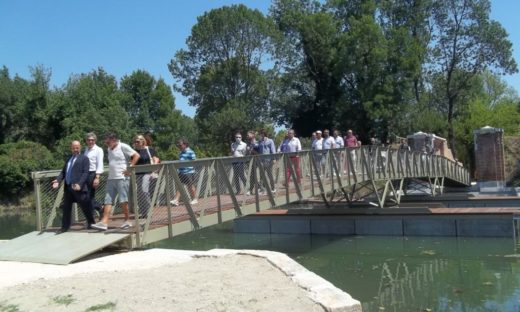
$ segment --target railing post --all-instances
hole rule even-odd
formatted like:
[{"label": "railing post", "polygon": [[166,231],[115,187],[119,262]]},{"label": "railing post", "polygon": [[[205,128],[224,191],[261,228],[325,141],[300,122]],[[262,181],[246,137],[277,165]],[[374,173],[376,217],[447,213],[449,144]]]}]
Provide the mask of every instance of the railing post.
[{"label": "railing post", "polygon": [[217,214],[218,224],[222,223],[222,215],[221,196],[221,187],[220,182],[221,174],[216,165],[217,160],[216,160],[212,162],[213,169],[215,173],[216,184],[217,200]]},{"label": "railing post", "polygon": [[137,198],[137,182],[136,178],[135,167],[129,167],[128,168],[130,172],[130,189],[131,201],[129,201],[129,210],[134,212],[134,224],[136,239],[136,246],[141,248],[141,236],[140,238],[141,227],[139,221],[139,208]]},{"label": "railing post", "polygon": [[35,197],[36,211],[36,227],[37,231],[42,231],[42,214],[41,195],[41,191],[40,178],[36,176],[34,172],[33,171],[32,176],[34,184]]}]

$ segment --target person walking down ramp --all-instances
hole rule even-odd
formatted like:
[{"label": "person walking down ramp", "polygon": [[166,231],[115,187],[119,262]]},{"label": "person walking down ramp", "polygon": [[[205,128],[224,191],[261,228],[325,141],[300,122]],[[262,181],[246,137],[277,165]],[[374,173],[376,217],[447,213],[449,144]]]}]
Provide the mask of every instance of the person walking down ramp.
[{"label": "person walking down ramp", "polygon": [[70,229],[71,223],[72,204],[75,202],[79,204],[87,221],[87,228],[90,228],[95,221],[91,210],[88,183],[90,161],[88,157],[80,153],[81,151],[81,145],[79,141],[72,141],[70,147],[71,153],[57,179],[52,181],[52,189],[58,189],[60,181],[64,181],[64,201],[62,206],[63,212],[60,232],[65,232]]},{"label": "person walking down ramp", "polygon": [[119,196],[119,201],[123,210],[125,221],[120,228],[125,229],[134,226],[129,220],[128,196],[129,190],[129,180],[127,168],[136,165],[140,157],[138,153],[128,145],[119,141],[118,136],[112,133],[105,134],[104,142],[108,149],[109,168],[109,172],[106,190],[102,220],[91,227],[100,230],[107,230],[109,217],[117,195]]}]

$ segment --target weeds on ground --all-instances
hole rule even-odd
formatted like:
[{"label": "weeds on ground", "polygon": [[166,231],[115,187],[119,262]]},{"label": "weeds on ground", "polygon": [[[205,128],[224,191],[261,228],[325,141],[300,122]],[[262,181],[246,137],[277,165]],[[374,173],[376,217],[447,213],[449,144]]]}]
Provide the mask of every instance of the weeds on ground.
[{"label": "weeds on ground", "polygon": [[0,303],[0,312],[20,312],[19,306],[18,305],[10,304],[6,303],[8,302],[3,301],[1,302]]},{"label": "weeds on ground", "polygon": [[114,310],[116,306],[116,303],[112,302],[108,302],[104,304],[101,304],[89,307],[85,312],[101,311],[110,310]]},{"label": "weeds on ground", "polygon": [[59,305],[63,305],[67,306],[76,301],[72,294],[69,294],[65,296],[57,296],[53,298],[52,297],[53,302]]}]

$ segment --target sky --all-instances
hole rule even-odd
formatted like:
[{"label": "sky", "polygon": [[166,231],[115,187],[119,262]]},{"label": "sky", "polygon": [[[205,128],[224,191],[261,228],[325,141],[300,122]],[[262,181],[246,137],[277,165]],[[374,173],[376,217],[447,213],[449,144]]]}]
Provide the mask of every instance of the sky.
[{"label": "sky", "polygon": [[[7,66],[12,77],[16,74],[23,78],[30,79],[30,67],[42,65],[52,71],[51,86],[62,87],[72,74],[88,73],[100,67],[118,79],[139,69],[147,71],[156,78],[163,78],[168,85],[173,85],[174,80],[167,68],[176,51],[186,47],[185,42],[199,16],[212,9],[227,5],[242,3],[251,8],[267,13],[271,0],[265,0],[132,0],[0,0],[0,66]],[[517,15],[520,10],[520,0],[492,0],[491,18],[500,22],[509,34],[509,38],[513,44],[514,56],[520,67],[520,29]],[[195,110],[182,95],[175,93],[177,109],[189,116],[195,115]],[[520,93],[520,73],[510,76],[504,76],[504,80]]]}]

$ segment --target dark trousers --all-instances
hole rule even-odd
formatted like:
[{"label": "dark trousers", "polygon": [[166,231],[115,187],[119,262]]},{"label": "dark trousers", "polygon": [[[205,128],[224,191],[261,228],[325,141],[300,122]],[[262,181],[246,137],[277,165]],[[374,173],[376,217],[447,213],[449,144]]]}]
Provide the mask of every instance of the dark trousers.
[{"label": "dark trousers", "polygon": [[265,186],[265,188],[270,187],[271,190],[275,190],[275,183],[273,175],[273,161],[267,161],[265,162],[264,163],[264,169],[266,173],[267,177],[269,181],[270,186]]},{"label": "dark trousers", "polygon": [[92,216],[93,214],[94,216],[94,210],[98,210],[98,212],[101,208],[101,205],[95,200],[95,196],[96,190],[93,186],[93,182],[96,176],[96,172],[89,172],[88,180],[87,183],[87,187],[89,194],[89,204]]},{"label": "dark trousers", "polygon": [[72,204],[75,202],[79,205],[86,219],[89,226],[95,222],[90,206],[90,201],[88,192],[80,191],[74,191],[71,187],[71,185],[65,185],[64,194],[64,200],[62,208],[63,212],[62,220],[62,224],[61,226],[62,230],[69,230],[71,223]]},{"label": "dark trousers", "polygon": [[245,187],[246,181],[244,169],[244,163],[242,162],[237,162],[232,164],[233,168],[233,180],[236,193],[237,194],[239,194],[241,189],[240,184],[241,180]]}]

